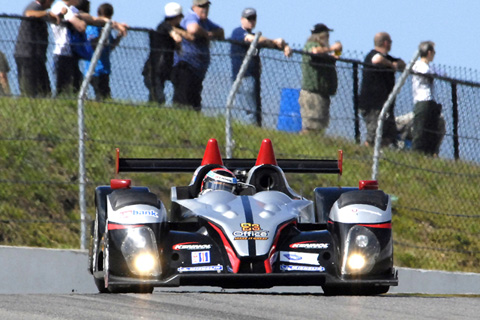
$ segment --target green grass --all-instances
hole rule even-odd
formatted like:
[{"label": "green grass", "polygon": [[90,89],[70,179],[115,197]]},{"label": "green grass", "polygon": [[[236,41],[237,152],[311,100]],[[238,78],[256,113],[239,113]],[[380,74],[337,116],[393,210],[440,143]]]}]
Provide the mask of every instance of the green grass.
[{"label": "green grass", "polygon": [[[77,111],[76,101],[62,100],[32,100],[17,98],[1,98],[0,103],[0,245],[38,246],[56,248],[79,248],[79,241]],[[480,226],[477,205],[480,194],[480,169],[477,165],[456,161],[429,158],[418,154],[384,149],[380,166],[379,182],[382,189],[398,197],[394,209],[395,265],[409,267],[478,272],[480,263]],[[88,214],[94,218],[93,192],[97,185],[107,184],[114,175],[115,148],[120,148],[121,157],[202,158],[207,139],[217,138],[223,155],[225,148],[225,119],[221,117],[208,117],[190,110],[121,104],[88,102],[85,107]],[[360,179],[371,179],[372,150],[343,139],[313,135],[305,136],[244,125],[235,122],[233,129],[235,142],[234,157],[256,158],[262,139],[268,138],[272,140],[277,158],[336,158],[338,149],[344,150],[344,173],[340,180],[337,175],[288,175],[289,183],[298,192],[311,199],[313,189],[318,186],[357,186]],[[118,177],[132,178],[134,185],[148,185],[168,206],[170,187],[177,185],[187,185],[191,174],[156,174],[122,174]]]}]

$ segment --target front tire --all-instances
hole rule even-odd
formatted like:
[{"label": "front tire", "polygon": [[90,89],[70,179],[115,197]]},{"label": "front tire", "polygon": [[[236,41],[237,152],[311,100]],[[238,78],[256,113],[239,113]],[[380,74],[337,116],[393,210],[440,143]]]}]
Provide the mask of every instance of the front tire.
[{"label": "front tire", "polygon": [[340,295],[357,296],[370,296],[384,294],[389,291],[390,286],[359,285],[345,286],[333,286],[327,285],[322,287],[323,292],[327,296],[336,296]]}]

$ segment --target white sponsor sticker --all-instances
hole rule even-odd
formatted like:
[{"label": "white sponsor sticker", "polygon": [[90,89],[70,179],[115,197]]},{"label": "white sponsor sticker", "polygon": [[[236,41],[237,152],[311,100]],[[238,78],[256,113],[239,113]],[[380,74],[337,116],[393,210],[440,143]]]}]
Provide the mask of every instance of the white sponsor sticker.
[{"label": "white sponsor sticker", "polygon": [[289,252],[281,251],[280,254],[280,261],[282,262],[286,262],[302,264],[315,265],[319,265],[318,259],[319,255],[319,254],[314,253],[294,252]]},{"label": "white sponsor sticker", "polygon": [[328,243],[319,243],[311,241],[306,241],[302,242],[299,242],[291,244],[290,243],[290,248],[297,249],[326,249],[330,246],[329,245]]},{"label": "white sponsor sticker", "polygon": [[192,264],[199,264],[206,263],[210,263],[210,251],[196,251],[191,253]]},{"label": "white sponsor sticker", "polygon": [[280,270],[283,271],[299,271],[318,272],[324,272],[325,270],[325,268],[321,266],[316,267],[308,266],[287,265],[280,265]]},{"label": "white sponsor sticker", "polygon": [[186,243],[182,243],[176,244],[171,248],[174,250],[200,250],[211,249],[212,245],[210,244],[200,244],[196,242],[188,242]]},{"label": "white sponsor sticker", "polygon": [[213,271],[220,272],[223,270],[223,266],[219,265],[215,266],[209,266],[189,267],[181,267],[177,268],[177,270],[179,273],[188,272],[198,272]]}]

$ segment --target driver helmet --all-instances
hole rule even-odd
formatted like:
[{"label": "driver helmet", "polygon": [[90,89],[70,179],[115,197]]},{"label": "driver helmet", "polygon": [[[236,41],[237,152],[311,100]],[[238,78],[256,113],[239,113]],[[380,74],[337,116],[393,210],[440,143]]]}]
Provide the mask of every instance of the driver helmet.
[{"label": "driver helmet", "polygon": [[210,191],[217,190],[222,190],[233,193],[237,185],[237,180],[234,174],[230,170],[223,168],[216,168],[209,171],[203,180],[201,188],[200,196]]}]

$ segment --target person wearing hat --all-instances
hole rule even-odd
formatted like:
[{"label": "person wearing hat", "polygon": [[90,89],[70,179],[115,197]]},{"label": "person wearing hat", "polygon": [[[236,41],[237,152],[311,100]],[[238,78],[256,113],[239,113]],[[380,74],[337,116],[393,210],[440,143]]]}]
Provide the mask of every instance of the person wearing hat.
[{"label": "person wearing hat", "polygon": [[[236,97],[236,107],[245,112],[245,116],[240,117],[249,123],[261,126],[261,115],[260,84],[261,67],[260,58],[258,52],[252,57],[242,80],[241,86]],[[242,24],[233,31],[229,40],[232,40],[231,49],[232,79],[235,80],[248,50],[250,44],[255,38],[253,31],[256,25],[257,19],[257,11],[253,8],[247,8],[242,11],[240,23]],[[258,47],[276,48],[282,50],[288,58],[291,54],[291,50],[287,43],[281,38],[271,39],[261,36],[258,41]]]},{"label": "person wearing hat", "polygon": [[[359,100],[359,110],[365,122],[367,133],[365,144],[367,146],[373,146],[375,139],[379,116],[383,107],[395,85],[395,71],[405,69],[405,62],[401,59],[392,57],[388,54],[391,50],[392,42],[390,35],[386,32],[379,32],[374,37],[374,49],[369,52],[365,58]],[[394,103],[392,103],[383,126],[382,141],[382,146],[397,145],[397,132],[394,111]]]},{"label": "person wearing hat", "polygon": [[174,58],[174,51],[181,49],[181,43],[183,39],[193,40],[193,36],[180,26],[180,22],[184,16],[181,5],[175,2],[170,2],[165,5],[164,9],[165,17],[163,21],[157,26],[156,31],[149,31],[150,45],[150,54],[144,66],[142,74],[144,77],[144,82],[149,91],[149,101],[161,104],[165,103],[165,97],[164,90],[165,82],[170,79]]},{"label": "person wearing hat", "polygon": [[172,82],[174,86],[174,91],[173,102],[179,106],[190,106],[196,111],[201,111],[201,93],[203,89],[203,81],[207,72],[210,62],[210,47],[209,45],[211,40],[224,40],[224,30],[220,26],[213,22],[208,18],[211,2],[207,0],[193,0],[191,9],[185,16],[180,25],[193,37],[193,41],[186,38],[182,39],[182,50],[174,53],[174,66],[172,70]]},{"label": "person wearing hat", "polygon": [[330,97],[336,93],[337,85],[336,60],[340,54],[342,49],[342,43],[336,42],[330,46],[329,41],[329,33],[334,30],[328,28],[325,24],[319,23],[314,26],[311,31],[311,35],[308,39],[304,47],[304,53],[302,59],[302,85],[299,97],[299,101],[302,120],[302,133],[317,132],[323,132],[328,127],[330,118]]}]

